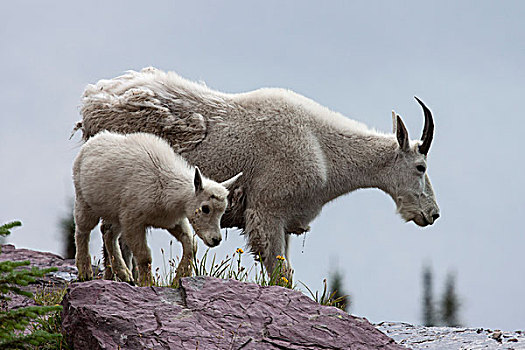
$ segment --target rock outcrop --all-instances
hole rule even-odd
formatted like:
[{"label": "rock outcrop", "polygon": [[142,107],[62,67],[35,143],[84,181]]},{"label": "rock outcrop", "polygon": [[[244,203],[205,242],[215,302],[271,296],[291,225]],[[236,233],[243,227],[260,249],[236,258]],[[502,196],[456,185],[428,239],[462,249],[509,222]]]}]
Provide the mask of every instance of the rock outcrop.
[{"label": "rock outcrop", "polygon": [[525,349],[525,332],[521,331],[508,332],[479,328],[428,327],[420,326],[416,326],[404,323],[384,322],[377,325],[377,328],[400,343],[414,350],[473,349],[479,350],[486,349],[499,349],[512,350]]},{"label": "rock outcrop", "polygon": [[63,302],[63,326],[70,344],[79,349],[300,349],[406,349],[379,331],[365,319],[354,317],[338,309],[319,305],[301,293],[280,287],[262,287],[255,284],[205,277],[182,278],[180,289],[155,287],[145,288],[133,287],[127,284],[101,280],[72,284]]},{"label": "rock outcrop", "polygon": [[[83,283],[68,284],[76,279],[77,271],[72,259],[64,259],[55,254],[24,249],[16,249],[12,244],[1,245],[0,260],[29,260],[33,266],[42,268],[57,267],[58,271],[37,280],[34,284],[27,286],[27,290],[37,292],[45,288],[62,288],[69,284],[68,292],[63,302],[63,329],[66,337],[76,349],[221,349],[402,349],[406,347],[414,349],[525,349],[525,331],[508,332],[497,330],[441,327],[424,327],[401,323],[384,322],[374,326],[364,319],[351,316],[337,309],[319,305],[301,293],[278,287],[262,287],[252,284],[209,278],[191,278],[182,280],[182,288],[178,289],[153,287],[149,288],[132,287],[126,284],[100,280]],[[11,309],[35,304],[33,299],[14,295],[13,299],[1,307]]]},{"label": "rock outcrop", "polygon": [[[64,289],[68,282],[77,278],[77,271],[74,259],[65,259],[55,254],[47,252],[41,252],[28,249],[17,249],[14,245],[8,244],[1,245],[0,261],[22,261],[29,260],[32,266],[40,268],[56,267],[58,270],[41,278],[37,278],[35,282],[22,289],[34,293],[40,292],[45,288],[48,292],[55,289]],[[5,308],[10,309],[15,309],[21,307],[32,306],[36,305],[34,299],[19,295],[13,294],[9,294],[10,300],[6,302]]]}]

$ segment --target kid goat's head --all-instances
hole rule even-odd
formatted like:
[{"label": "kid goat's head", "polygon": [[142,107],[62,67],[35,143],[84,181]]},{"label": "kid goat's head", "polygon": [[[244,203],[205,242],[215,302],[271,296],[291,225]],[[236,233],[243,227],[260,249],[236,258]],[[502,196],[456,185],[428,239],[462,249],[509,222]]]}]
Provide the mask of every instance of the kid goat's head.
[{"label": "kid goat's head", "polygon": [[434,124],[431,112],[422,101],[415,97],[418,103],[422,106],[425,118],[425,122],[421,141],[410,141],[406,128],[400,116],[392,112],[393,124],[393,130],[397,139],[398,147],[392,171],[392,182],[393,188],[391,194],[396,203],[398,213],[407,221],[413,221],[420,226],[425,226],[433,224],[440,217],[440,211],[435,198],[431,183],[427,174],[427,155],[433,138]]},{"label": "kid goat's head", "polygon": [[220,231],[220,220],[227,206],[227,202],[228,190],[242,174],[242,172],[227,180],[221,183],[205,178],[201,174],[199,169],[195,166],[195,175],[194,180],[195,196],[190,208],[188,208],[190,212],[188,217],[196,233],[204,242],[207,246],[212,247],[218,246],[222,239]]}]

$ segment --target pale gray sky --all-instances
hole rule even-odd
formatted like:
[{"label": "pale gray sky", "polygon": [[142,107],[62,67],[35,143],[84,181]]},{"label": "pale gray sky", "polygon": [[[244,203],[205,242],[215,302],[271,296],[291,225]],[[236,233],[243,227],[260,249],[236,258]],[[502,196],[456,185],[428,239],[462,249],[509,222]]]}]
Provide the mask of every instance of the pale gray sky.
[{"label": "pale gray sky", "polygon": [[[253,3],[244,1],[204,2],[175,1],[155,2],[57,2],[25,1],[0,3],[0,194],[0,223],[19,218],[25,224],[8,239],[17,246],[61,252],[57,222],[68,209],[68,200],[73,197],[70,167],[79,147],[79,135],[68,141],[69,134],[79,115],[80,96],[86,84],[147,66],[176,71],[186,78],[205,81],[209,87],[228,92],[240,92],[262,87],[287,87],[381,131],[391,130],[390,110],[394,109],[403,116],[412,137],[419,138],[424,118],[413,96],[420,96],[434,112],[436,127],[435,138],[429,156],[429,172],[443,214],[434,227],[423,229],[401,221],[390,198],[377,190],[360,191],[338,199],[327,206],[313,224],[304,244],[301,236],[293,241],[292,258],[297,278],[316,290],[329,274],[330,264],[335,262],[344,273],[345,286],[354,303],[352,313],[377,321],[390,320],[420,323],[421,272],[425,263],[433,266],[436,296],[442,293],[447,272],[457,275],[457,290],[463,302],[461,319],[465,325],[507,329],[523,329],[525,322],[525,238],[523,226],[525,188],[522,183],[524,171],[522,134],[525,124],[521,105],[525,92],[525,3],[518,1],[380,1],[296,2],[268,1]],[[227,242],[214,250],[220,258],[244,243],[243,238],[231,230]],[[158,265],[160,247],[169,245],[169,235],[155,231],[149,239]],[[99,255],[99,235],[93,233],[92,253]]]}]

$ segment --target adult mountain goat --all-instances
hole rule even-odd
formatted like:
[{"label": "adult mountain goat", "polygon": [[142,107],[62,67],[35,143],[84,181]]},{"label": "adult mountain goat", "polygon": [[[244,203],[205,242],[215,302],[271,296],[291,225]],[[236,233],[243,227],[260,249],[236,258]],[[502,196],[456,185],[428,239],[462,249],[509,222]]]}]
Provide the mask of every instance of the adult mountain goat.
[{"label": "adult mountain goat", "polygon": [[309,224],[320,212],[324,204],[339,196],[360,188],[379,188],[393,198],[402,217],[421,226],[432,224],[439,216],[439,210],[427,172],[426,160],[433,136],[434,124],[430,110],[416,97],[424,112],[425,124],[421,141],[410,141],[405,127],[400,117],[393,114],[394,134],[382,134],[369,129],[363,124],[349,119],[291,91],[280,89],[264,89],[238,94],[221,93],[182,78],[175,73],[146,68],[139,72],[130,71],[125,75],[88,86],[84,92],[81,110],[83,121],[77,124],[86,140],[102,130],[109,130],[124,133],[142,131],[156,134],[168,141],[173,148],[191,163],[199,166],[204,174],[217,180],[227,179],[242,171],[244,175],[236,183],[236,188],[230,192],[230,205],[221,221],[221,227],[239,227],[245,231],[251,251],[262,259],[267,270],[272,271],[277,264],[276,255],[287,255],[289,234],[300,234],[308,230]]}]

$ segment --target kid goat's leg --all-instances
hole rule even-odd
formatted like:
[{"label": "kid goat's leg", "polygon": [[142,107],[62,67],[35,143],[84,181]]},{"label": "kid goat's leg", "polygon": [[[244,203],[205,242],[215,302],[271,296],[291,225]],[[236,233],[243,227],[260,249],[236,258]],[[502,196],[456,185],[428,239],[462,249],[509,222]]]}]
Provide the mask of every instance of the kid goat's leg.
[{"label": "kid goat's leg", "polygon": [[[108,255],[108,260],[110,260],[105,263],[110,265],[110,269],[112,270],[112,274],[107,274],[111,276],[114,274],[121,280],[127,282],[133,282],[132,272],[127,268],[125,261],[123,259],[121,251],[119,244],[119,238],[121,234],[121,228],[119,224],[115,223],[111,223],[109,229],[107,225],[103,235],[104,240],[104,244],[106,248]],[[104,276],[106,279],[106,272]],[[106,269],[108,268],[107,264]],[[107,223],[103,223],[106,225]]]},{"label": "kid goat's leg", "polygon": [[112,230],[111,224],[107,222],[103,219],[101,224],[100,226],[100,230],[102,234],[102,241],[103,259],[104,273],[103,278],[107,280],[111,280],[115,277],[114,276],[112,268],[112,263],[106,247],[105,238],[106,232],[107,234],[109,230]]},{"label": "kid goat's leg", "polygon": [[175,281],[177,281],[181,278],[191,276],[192,268],[191,269],[192,260],[194,255],[197,251],[197,245],[191,232],[191,228],[189,222],[187,218],[185,218],[177,225],[173,228],[168,230],[182,245],[183,248],[182,257],[176,271]]},{"label": "kid goat's leg", "polygon": [[134,257],[137,262],[138,268],[138,283],[141,285],[151,285],[153,281],[152,277],[151,268],[152,259],[150,250],[147,244],[146,237],[146,227],[143,225],[139,225],[133,224],[130,220],[125,222],[121,222],[122,228],[122,234],[126,243],[131,250]]},{"label": "kid goat's leg", "polygon": [[91,230],[98,224],[99,219],[83,201],[77,197],[75,201],[74,211],[75,223],[75,234],[76,254],[75,258],[78,271],[78,279],[83,281],[92,279],[93,273],[91,263],[91,257],[89,251],[89,243]]},{"label": "kid goat's leg", "polygon": [[[103,255],[104,275],[104,279],[110,280],[114,278],[114,275],[111,267],[112,265],[112,259],[108,255],[107,251],[104,237],[107,231],[112,230],[112,225],[108,222],[102,219],[102,223],[100,229],[102,233],[103,243]],[[136,266],[133,256],[129,248],[121,236],[118,241],[122,257],[127,267],[132,273],[133,279],[137,279],[138,277]]]}]

